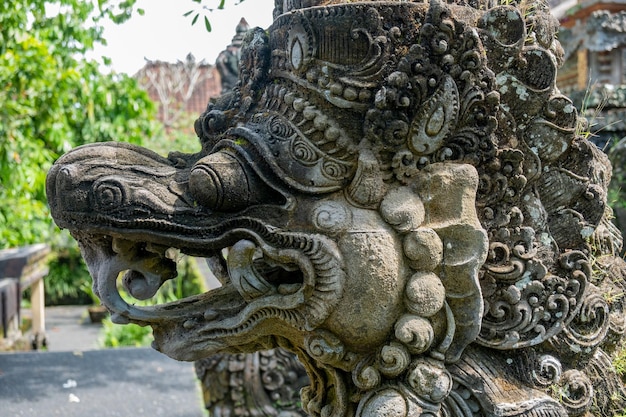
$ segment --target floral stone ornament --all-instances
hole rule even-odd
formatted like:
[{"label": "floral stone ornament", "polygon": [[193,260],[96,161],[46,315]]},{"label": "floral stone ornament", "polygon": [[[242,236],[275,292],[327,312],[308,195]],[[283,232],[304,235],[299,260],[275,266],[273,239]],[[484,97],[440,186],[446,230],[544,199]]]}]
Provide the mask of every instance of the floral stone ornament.
[{"label": "floral stone ornament", "polygon": [[[77,148],[59,159],[48,175],[48,194],[53,217],[78,240],[93,277],[95,290],[118,324],[131,322],[154,327],[154,348],[179,360],[196,360],[215,354],[252,352],[279,347],[295,353],[305,367],[311,384],[301,391],[302,406],[309,415],[323,417],[496,416],[561,416],[610,415],[625,408],[626,391],[610,364],[626,328],[622,300],[605,295],[623,293],[624,262],[614,256],[623,242],[609,221],[606,193],[611,171],[606,157],[576,132],[578,120],[574,106],[554,85],[563,50],[555,38],[556,24],[543,3],[367,1],[277,0],[273,24],[267,32],[257,28],[245,34],[239,80],[235,89],[211,103],[194,125],[203,150],[196,154],[171,153],[166,159],[144,148],[121,143],[100,143]],[[215,290],[165,305],[138,307],[123,300],[117,289],[118,273],[127,292],[137,299],[151,298],[163,282],[177,275],[171,247],[189,255],[205,257],[223,286]]]}]

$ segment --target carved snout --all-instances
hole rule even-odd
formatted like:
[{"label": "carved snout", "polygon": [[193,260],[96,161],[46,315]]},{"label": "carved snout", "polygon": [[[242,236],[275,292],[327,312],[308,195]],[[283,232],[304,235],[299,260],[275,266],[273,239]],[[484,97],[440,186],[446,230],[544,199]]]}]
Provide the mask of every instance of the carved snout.
[{"label": "carved snout", "polygon": [[241,161],[234,155],[225,151],[220,151],[201,158],[191,170],[189,181],[190,192],[199,204],[212,210],[229,212],[241,210],[251,205],[271,202],[271,200],[276,198],[276,193],[271,190],[246,163]]}]

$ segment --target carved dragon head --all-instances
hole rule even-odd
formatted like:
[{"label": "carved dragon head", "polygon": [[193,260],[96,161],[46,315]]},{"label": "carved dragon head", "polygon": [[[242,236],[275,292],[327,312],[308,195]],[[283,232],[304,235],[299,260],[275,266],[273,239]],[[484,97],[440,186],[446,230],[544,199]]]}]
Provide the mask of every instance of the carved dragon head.
[{"label": "carved dragon head", "polygon": [[[603,223],[609,168],[604,158],[576,134],[576,109],[554,86],[561,50],[553,35],[556,27],[543,6],[523,11],[512,5],[363,1],[278,1],[269,35],[257,28],[245,36],[238,87],[211,103],[194,125],[203,149],[195,155],[172,153],[166,159],[144,148],[120,143],[93,144],[78,148],[60,158],[48,175],[48,195],[53,218],[78,240],[93,277],[95,290],[118,323],[133,322],[154,327],[155,348],[177,359],[194,360],[217,352],[246,352],[278,346],[297,352],[312,377],[312,386],[302,394],[306,411],[314,415],[381,415],[389,404],[415,415],[453,414],[459,388],[489,377],[471,365],[485,352],[542,346],[554,357],[570,339],[557,339],[579,315],[584,298],[593,291],[588,263],[589,239]],[[175,251],[206,258],[223,286],[204,294],[156,307],[138,307],[123,300],[116,287],[119,273],[128,292],[137,299],[151,298],[165,281],[176,276]],[[562,408],[543,394],[536,394],[526,408],[540,404],[558,416]],[[495,407],[503,393],[491,393],[490,407]]]}]

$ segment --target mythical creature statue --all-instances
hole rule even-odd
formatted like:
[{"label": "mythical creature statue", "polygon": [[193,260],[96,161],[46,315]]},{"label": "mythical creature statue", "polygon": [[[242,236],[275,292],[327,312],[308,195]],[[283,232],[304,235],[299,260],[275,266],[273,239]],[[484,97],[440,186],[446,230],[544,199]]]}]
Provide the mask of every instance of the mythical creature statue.
[{"label": "mythical creature statue", "polygon": [[[563,54],[555,35],[557,25],[542,2],[403,1],[277,0],[270,30],[253,29],[245,35],[238,86],[209,105],[194,126],[203,148],[198,154],[171,153],[166,159],[144,148],[121,143],[94,144],[75,149],[57,160],[47,179],[52,216],[78,240],[93,277],[95,290],[117,322],[153,326],[156,349],[179,360],[194,360],[218,353],[243,353],[279,347],[295,352],[307,371],[311,384],[300,393],[306,413],[315,417],[501,416],[559,416],[610,415],[625,408],[626,391],[610,362],[624,335],[624,263],[615,256],[623,243],[611,222],[605,195],[611,172],[607,158],[578,133],[577,110],[555,87],[555,75]],[[122,299],[117,288],[118,274],[128,293],[139,299],[150,298],[164,281],[176,276],[175,250],[206,258],[223,286],[207,293],[156,307],[138,307]]]},{"label": "mythical creature statue", "polygon": [[250,28],[246,20],[242,18],[236,28],[236,33],[231,42],[226,48],[225,50],[221,51],[216,60],[216,67],[220,75],[222,90],[223,93],[235,87],[238,81],[240,54],[241,47],[245,34]]}]

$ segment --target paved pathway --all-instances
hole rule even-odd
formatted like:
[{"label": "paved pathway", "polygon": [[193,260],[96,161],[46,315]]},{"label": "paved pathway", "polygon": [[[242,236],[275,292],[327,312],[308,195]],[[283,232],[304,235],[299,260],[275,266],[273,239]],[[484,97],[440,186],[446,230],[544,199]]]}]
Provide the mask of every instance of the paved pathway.
[{"label": "paved pathway", "polygon": [[133,417],[137,416],[192,417],[202,417],[207,415],[203,408],[199,384],[195,375],[192,363],[178,362],[149,348],[99,349],[100,326],[89,323],[85,306],[46,307],[46,334],[48,346],[48,352],[0,353],[0,417]]},{"label": "paved pathway", "polygon": [[102,324],[92,324],[88,318],[86,306],[56,306],[54,307],[46,307],[46,336],[48,351],[81,351],[98,349]]},{"label": "paved pathway", "polygon": [[133,417],[137,416],[164,417],[205,417],[200,391],[191,363],[177,362],[149,348],[128,348],[124,349],[94,350],[82,352],[37,352],[0,354],[0,416],[5,417],[50,417],[54,416],[73,417]]},{"label": "paved pathway", "polygon": [[[137,416],[166,417],[206,417],[200,388],[192,363],[178,362],[149,348],[100,349],[100,342],[102,325],[89,323],[86,306],[59,306],[45,308],[47,351],[19,353],[0,353],[0,417],[133,417]],[[220,286],[201,260],[199,266],[210,287]]]}]

